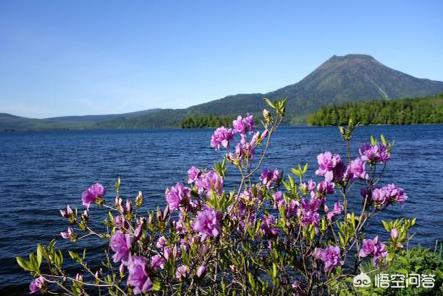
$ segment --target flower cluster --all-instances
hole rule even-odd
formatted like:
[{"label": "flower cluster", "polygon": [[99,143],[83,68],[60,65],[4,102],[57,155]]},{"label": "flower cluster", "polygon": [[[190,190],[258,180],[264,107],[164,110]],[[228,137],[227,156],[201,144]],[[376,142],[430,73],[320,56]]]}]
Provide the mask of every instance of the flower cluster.
[{"label": "flower cluster", "polygon": [[260,179],[263,185],[265,185],[267,189],[270,189],[274,187],[278,186],[281,180],[281,172],[277,169],[272,170],[266,169],[264,169],[261,174]]},{"label": "flower cluster", "polygon": [[82,202],[85,207],[89,208],[91,204],[96,202],[96,200],[105,196],[105,188],[99,183],[95,183],[83,192],[82,197]]},{"label": "flower cluster", "polygon": [[360,156],[362,160],[368,162],[372,164],[382,163],[386,163],[390,158],[390,154],[389,150],[387,146],[382,144],[366,144],[362,146],[361,146],[359,150]]},{"label": "flower cluster", "polygon": [[339,247],[337,246],[329,246],[325,248],[315,248],[315,249],[313,253],[313,257],[323,262],[324,266],[324,271],[326,272],[330,272],[338,266],[342,266],[344,262],[341,259],[341,252]]},{"label": "flower cluster", "polygon": [[362,245],[362,247],[359,253],[360,258],[361,257],[367,257],[369,256],[373,258],[372,261],[374,265],[376,265],[387,256],[388,252],[387,253],[386,245],[380,242],[378,236],[377,236],[373,239],[364,239]]},{"label": "flower cluster", "polygon": [[[383,187],[373,189],[370,196],[372,202],[376,208],[380,209],[385,207],[393,203],[397,203],[401,204],[405,202],[408,198],[403,188],[397,186],[393,184],[389,184]],[[364,190],[363,195],[368,194],[369,190]]]}]

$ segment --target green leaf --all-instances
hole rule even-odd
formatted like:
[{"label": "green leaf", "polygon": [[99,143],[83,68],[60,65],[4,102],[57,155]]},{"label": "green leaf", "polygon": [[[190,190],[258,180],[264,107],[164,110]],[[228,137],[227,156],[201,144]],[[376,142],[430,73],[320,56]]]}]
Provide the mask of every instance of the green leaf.
[{"label": "green leaf", "polygon": [[253,273],[248,272],[248,280],[253,290],[255,290],[255,285],[256,287],[254,278],[252,274]]},{"label": "green leaf", "polygon": [[160,291],[161,289],[161,283],[158,281],[156,280],[153,282],[152,291]]},{"label": "green leaf", "polygon": [[43,252],[43,248],[41,244],[38,244],[37,247],[37,263],[39,269],[40,267],[42,262]]},{"label": "green leaf", "polygon": [[19,266],[26,271],[33,271],[33,270],[30,265],[30,262],[25,259],[21,257],[16,257],[16,260]]},{"label": "green leaf", "polygon": [[272,277],[275,278],[277,277],[277,270],[278,272],[277,267],[277,265],[274,261],[272,268]]},{"label": "green leaf", "polygon": [[388,146],[386,145],[388,144],[386,139],[382,133],[380,136],[381,141],[384,146]]},{"label": "green leaf", "polygon": [[276,108],[274,103],[270,100],[268,98],[264,98],[264,100],[271,108],[275,109]]},{"label": "green leaf", "polygon": [[120,188],[121,182],[121,181],[120,177],[118,177],[115,183],[115,192],[118,193]]}]

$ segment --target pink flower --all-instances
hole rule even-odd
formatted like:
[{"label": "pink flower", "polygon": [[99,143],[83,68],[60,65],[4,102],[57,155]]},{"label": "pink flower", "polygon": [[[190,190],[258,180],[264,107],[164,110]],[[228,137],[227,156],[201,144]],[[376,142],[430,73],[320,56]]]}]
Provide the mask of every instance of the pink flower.
[{"label": "pink flower", "polygon": [[339,259],[341,259],[341,255],[340,248],[337,246],[330,246],[324,249],[320,248],[315,248],[314,252],[313,253],[313,257],[323,262],[324,264],[324,272],[328,272],[332,271],[336,267],[342,265],[344,262]]},{"label": "pink flower", "polygon": [[201,235],[201,241],[205,240],[209,237],[216,237],[220,234],[221,228],[221,213],[217,212],[213,209],[206,207],[204,210],[198,213],[196,218],[194,221],[192,226],[193,230]]},{"label": "pink flower", "polygon": [[180,183],[175,184],[177,185],[171,187],[171,188],[166,189],[165,196],[166,194],[166,200],[168,204],[170,210],[176,210],[182,205],[189,203],[191,195],[191,190]]},{"label": "pink flower", "polygon": [[130,236],[131,235],[122,233],[120,230],[117,230],[111,238],[110,242],[110,246],[111,248],[115,253],[113,256],[113,261],[116,263],[121,261],[124,263],[128,261],[130,256],[131,242]]},{"label": "pink flower", "polygon": [[386,163],[390,158],[390,153],[385,145],[378,145],[380,144],[373,145],[369,144],[365,144],[359,148],[359,152],[362,160],[368,162],[372,164],[382,163]]},{"label": "pink flower", "polygon": [[31,282],[29,286],[30,294],[35,294],[40,292],[43,287],[45,283],[45,279],[43,276],[39,276],[39,277],[35,279]]},{"label": "pink flower", "polygon": [[275,218],[274,216],[270,214],[267,214],[263,217],[262,222],[262,223],[260,227],[261,232],[265,235],[264,236],[269,238],[278,236],[279,232],[278,228],[276,226]]},{"label": "pink flower", "polygon": [[216,129],[214,133],[211,137],[211,139],[210,143],[211,147],[215,148],[215,150],[219,150],[221,146],[225,148],[227,148],[229,144],[229,141],[233,139],[234,135],[234,133],[232,129],[228,129],[224,127],[221,127]]},{"label": "pink flower", "polygon": [[160,255],[154,255],[151,259],[150,267],[154,269],[154,270],[163,269],[166,262],[166,260]]},{"label": "pink flower", "polygon": [[165,237],[163,236],[159,237],[159,238],[156,243],[156,247],[160,249],[162,249],[167,245],[167,241]]},{"label": "pink flower", "polygon": [[345,173],[346,177],[350,180],[361,179],[368,179],[368,175],[365,170],[365,162],[360,159],[361,158],[356,158],[355,160],[351,161],[351,162],[348,166]]},{"label": "pink flower", "polygon": [[192,183],[196,182],[196,181],[199,177],[201,173],[201,171],[197,168],[194,166],[192,166],[188,171],[188,184],[192,184]]},{"label": "pink flower", "polygon": [[324,176],[325,181],[329,182],[336,181],[340,181],[342,178],[345,171],[345,167],[341,160],[340,156],[338,154],[334,154],[334,156],[331,152],[327,151],[322,153],[317,156],[317,159],[319,167],[316,171],[315,174],[319,176]]},{"label": "pink flower", "polygon": [[75,234],[72,228],[70,227],[69,226],[66,232],[61,232],[60,234],[64,240],[65,239],[74,240],[75,238]]},{"label": "pink flower", "polygon": [[251,115],[247,115],[244,119],[242,116],[238,116],[236,120],[233,121],[233,128],[235,133],[245,134],[249,132],[252,132],[254,128],[254,123],[253,116]]},{"label": "pink flower", "polygon": [[180,280],[186,278],[189,272],[189,267],[185,265],[182,265],[178,267],[176,273],[176,278]]},{"label": "pink flower", "polygon": [[365,257],[372,256],[373,258],[372,260],[375,267],[383,258],[387,256],[388,252],[387,252],[385,244],[379,242],[378,236],[377,236],[373,239],[364,239],[359,254],[360,257]]},{"label": "pink flower", "polygon": [[88,208],[89,208],[90,204],[95,202],[98,198],[100,198],[104,197],[106,191],[104,187],[100,183],[96,183],[92,185],[82,193],[82,204]]},{"label": "pink flower", "polygon": [[277,169],[275,169],[272,171],[268,169],[264,169],[260,177],[260,179],[262,182],[262,184],[266,186],[266,188],[270,189],[276,186],[278,186],[281,180],[281,172]]},{"label": "pink flower", "polygon": [[153,288],[153,284],[146,270],[147,266],[147,262],[146,258],[139,256],[135,256],[130,259],[128,265],[128,270],[129,274],[127,282],[128,286],[134,287],[132,288],[135,295],[149,292]]},{"label": "pink flower", "polygon": [[224,184],[224,179],[214,171],[212,171],[212,170],[208,172],[200,175],[198,179],[197,179],[195,183],[199,193],[205,193],[209,194],[211,190],[219,194],[221,194],[223,190]]},{"label": "pink flower", "polygon": [[330,221],[332,221],[333,217],[337,215],[341,214],[344,208],[342,204],[341,203],[337,201],[334,205],[334,206],[333,210],[327,213],[327,219]]}]

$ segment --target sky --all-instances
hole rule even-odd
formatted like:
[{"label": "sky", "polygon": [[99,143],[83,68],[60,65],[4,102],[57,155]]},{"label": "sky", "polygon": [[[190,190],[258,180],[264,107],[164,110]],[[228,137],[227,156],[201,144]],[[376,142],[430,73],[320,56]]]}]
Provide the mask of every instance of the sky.
[{"label": "sky", "polygon": [[387,66],[417,77],[443,81],[443,1],[377,1],[278,1],[192,1],[40,1],[0,0],[0,111],[21,116],[40,118],[56,116],[121,113],[156,108],[181,108],[238,93],[267,92],[299,81],[331,56],[353,53],[369,54]]}]

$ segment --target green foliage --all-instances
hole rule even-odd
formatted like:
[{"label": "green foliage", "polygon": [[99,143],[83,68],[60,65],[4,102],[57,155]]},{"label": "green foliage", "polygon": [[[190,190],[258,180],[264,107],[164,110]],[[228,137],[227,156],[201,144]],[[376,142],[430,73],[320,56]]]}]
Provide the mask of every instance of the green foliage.
[{"label": "green foliage", "polygon": [[222,116],[208,115],[206,116],[192,116],[188,117],[181,122],[181,127],[184,128],[214,128],[222,126],[229,126],[231,125],[234,118],[229,116]]},{"label": "green foliage", "polygon": [[379,270],[374,273],[395,274],[403,274],[405,275],[413,273],[420,274],[435,274],[435,284],[434,288],[419,288],[415,287],[401,288],[390,288],[386,289],[380,288],[371,288],[359,289],[358,291],[360,295],[393,295],[398,296],[421,295],[427,295],[431,296],[438,295],[443,295],[443,261],[442,254],[437,253],[425,248],[420,247],[416,247],[408,250],[403,250],[396,255],[391,263],[383,270]]},{"label": "green foliage", "polygon": [[329,125],[346,125],[350,119],[363,125],[374,124],[432,124],[443,123],[443,94],[435,96],[420,98],[411,98],[389,101],[384,101],[380,100],[356,103],[349,103],[341,106],[323,107],[316,112],[308,116],[308,123],[312,125],[326,126]]}]

